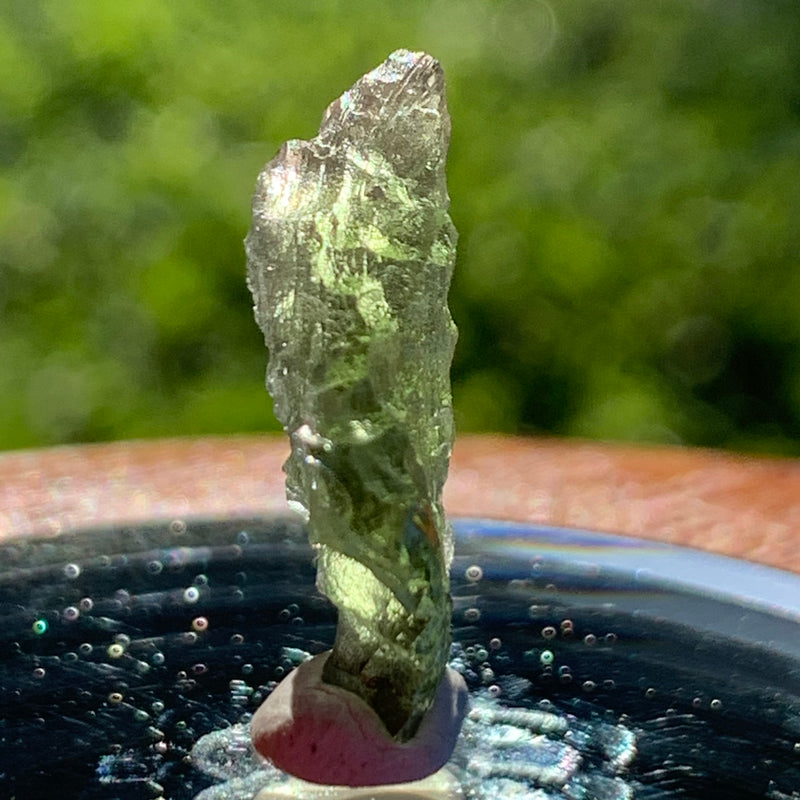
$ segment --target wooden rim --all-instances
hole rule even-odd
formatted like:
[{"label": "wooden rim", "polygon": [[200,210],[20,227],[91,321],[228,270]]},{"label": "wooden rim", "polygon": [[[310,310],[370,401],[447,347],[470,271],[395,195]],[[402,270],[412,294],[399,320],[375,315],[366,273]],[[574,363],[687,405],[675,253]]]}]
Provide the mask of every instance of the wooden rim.
[{"label": "wooden rim", "polygon": [[[800,461],[735,456],[711,451],[491,436],[467,436],[457,440],[444,500],[450,515],[513,520],[548,525],[577,527],[656,539],[747,559],[800,573]],[[284,436],[245,436],[122,442],[0,453],[0,538],[51,535],[109,524],[133,524],[156,519],[274,514],[286,511],[281,466],[289,448]]]}]

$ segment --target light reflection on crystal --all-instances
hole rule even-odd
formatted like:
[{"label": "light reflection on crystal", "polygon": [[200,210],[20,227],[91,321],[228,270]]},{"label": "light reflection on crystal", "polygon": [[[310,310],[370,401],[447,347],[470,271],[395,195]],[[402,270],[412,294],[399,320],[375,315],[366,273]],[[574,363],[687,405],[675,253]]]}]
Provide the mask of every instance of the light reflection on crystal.
[{"label": "light reflection on crystal", "polygon": [[445,165],[450,129],[442,68],[429,54],[397,50],[326,109],[316,138],[288,141],[260,173],[253,201],[253,223],[246,240],[249,286],[253,294],[255,315],[269,350],[267,381],[276,414],[291,439],[291,454],[285,465],[288,500],[308,523],[310,540],[319,547],[317,585],[340,610],[336,642],[325,668],[325,679],[364,698],[401,742],[412,736],[429,706],[443,674],[449,643],[448,567],[452,558],[452,531],[440,500],[454,437],[449,371],[457,333],[446,302],[455,256],[456,231],[449,217]]}]

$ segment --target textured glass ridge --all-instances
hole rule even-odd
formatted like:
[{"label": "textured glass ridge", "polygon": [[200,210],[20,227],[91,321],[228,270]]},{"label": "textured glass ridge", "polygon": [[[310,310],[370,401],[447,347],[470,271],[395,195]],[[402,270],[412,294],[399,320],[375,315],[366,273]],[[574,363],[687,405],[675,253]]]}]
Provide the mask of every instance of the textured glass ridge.
[{"label": "textured glass ridge", "polygon": [[398,50],[328,107],[315,139],[287,141],[258,177],[251,229],[246,240],[249,284],[269,352],[267,382],[276,413],[291,438],[291,454],[285,465],[288,501],[307,515],[311,540],[319,549],[317,585],[339,608],[335,647],[326,667],[325,679],[361,695],[378,713],[392,734],[403,740],[412,736],[444,672],[450,645],[449,567],[454,541],[440,500],[454,437],[449,372],[457,332],[446,304],[458,237],[449,216],[445,166],[450,130],[442,68],[430,55]]}]

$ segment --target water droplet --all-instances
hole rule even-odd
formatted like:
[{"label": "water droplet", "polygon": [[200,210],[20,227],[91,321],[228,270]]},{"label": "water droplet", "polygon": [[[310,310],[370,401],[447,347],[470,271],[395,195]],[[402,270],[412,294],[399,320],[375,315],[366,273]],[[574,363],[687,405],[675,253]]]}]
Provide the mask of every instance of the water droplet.
[{"label": "water droplet", "polygon": [[32,629],[35,634],[40,635],[45,634],[49,626],[47,620],[41,618],[34,621],[32,625]]},{"label": "water droplet", "polygon": [[718,711],[722,709],[723,705],[722,701],[716,698],[712,699],[709,705],[710,709],[714,711]]},{"label": "water droplet", "polygon": [[108,646],[107,651],[109,658],[116,659],[121,657],[125,652],[125,648],[120,642],[115,642]]},{"label": "water droplet", "polygon": [[540,655],[540,663],[544,666],[549,666],[553,664],[555,660],[554,653],[550,650],[544,650]]},{"label": "water droplet", "polygon": [[192,627],[194,631],[199,632],[203,632],[207,630],[209,626],[209,620],[205,617],[201,616],[195,618],[192,622]]},{"label": "water droplet", "polygon": [[195,586],[187,587],[183,593],[183,601],[189,604],[193,604],[197,602],[200,598],[200,594],[199,589]]},{"label": "water droplet", "polygon": [[501,649],[502,643],[500,638],[494,638],[490,640],[489,645],[492,650],[496,650]]},{"label": "water droplet", "polygon": [[67,563],[63,569],[63,573],[67,579],[72,580],[77,578],[81,574],[81,569],[79,565],[74,563]]},{"label": "water droplet", "polygon": [[542,637],[548,640],[555,638],[557,633],[556,629],[552,626],[547,626],[542,629],[541,633]]},{"label": "water droplet", "polygon": [[64,609],[63,614],[63,618],[68,622],[72,622],[78,619],[80,615],[80,612],[78,608],[74,606],[69,606]]},{"label": "water droplet", "polygon": [[590,646],[594,646],[597,642],[597,638],[595,634],[590,633],[585,636],[583,640],[585,645]]},{"label": "water droplet", "polygon": [[479,620],[481,615],[479,608],[472,607],[465,610],[464,615],[464,620],[469,623],[473,623]]},{"label": "water droplet", "polygon": [[472,582],[476,582],[481,580],[483,576],[483,572],[482,568],[478,565],[472,565],[467,568],[465,572],[465,576],[467,580]]},{"label": "water droplet", "polygon": [[175,519],[170,523],[169,528],[171,533],[180,535],[186,533],[186,524],[184,520],[179,519]]}]

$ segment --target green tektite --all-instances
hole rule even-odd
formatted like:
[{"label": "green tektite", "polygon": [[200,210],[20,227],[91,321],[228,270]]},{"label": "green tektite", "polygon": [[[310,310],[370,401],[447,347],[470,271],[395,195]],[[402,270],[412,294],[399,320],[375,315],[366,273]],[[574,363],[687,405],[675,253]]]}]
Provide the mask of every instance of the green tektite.
[{"label": "green tektite", "polygon": [[451,607],[448,574],[454,540],[440,500],[454,438],[449,373],[456,332],[446,303],[458,236],[448,214],[445,162],[450,130],[442,70],[427,54],[397,51],[326,109],[318,136],[309,141],[289,140],[260,174],[254,199],[252,227],[247,237],[248,281],[269,352],[267,386],[275,401],[275,411],[291,439],[291,454],[285,465],[288,500],[307,515],[311,541],[319,550],[317,586],[338,606],[339,619],[334,650],[325,667],[324,679],[359,695],[374,708],[392,735],[402,741],[412,737],[442,677],[449,652]]}]

